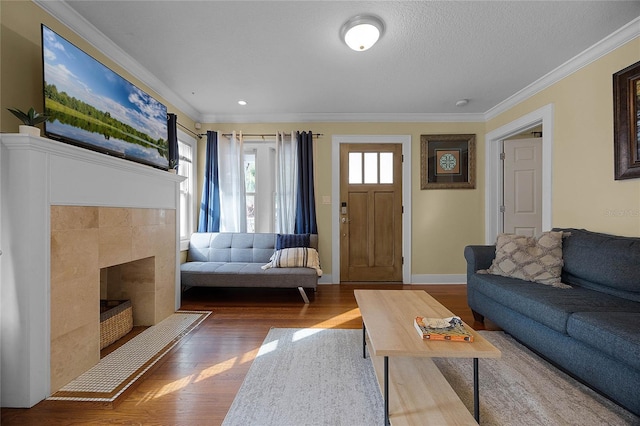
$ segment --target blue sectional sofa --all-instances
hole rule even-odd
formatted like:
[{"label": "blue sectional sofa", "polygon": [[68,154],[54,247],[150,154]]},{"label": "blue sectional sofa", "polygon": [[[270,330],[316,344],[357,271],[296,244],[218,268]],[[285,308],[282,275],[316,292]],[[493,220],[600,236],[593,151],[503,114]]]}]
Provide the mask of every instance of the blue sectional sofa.
[{"label": "blue sectional sofa", "polygon": [[496,246],[466,246],[464,253],[467,263],[467,281],[468,303],[477,321],[487,318],[530,348],[572,375],[640,417],[640,238],[622,237],[576,229],[555,229],[566,232],[562,238],[562,283],[569,284],[572,288],[560,288],[510,277],[476,272],[489,268],[496,253]]}]

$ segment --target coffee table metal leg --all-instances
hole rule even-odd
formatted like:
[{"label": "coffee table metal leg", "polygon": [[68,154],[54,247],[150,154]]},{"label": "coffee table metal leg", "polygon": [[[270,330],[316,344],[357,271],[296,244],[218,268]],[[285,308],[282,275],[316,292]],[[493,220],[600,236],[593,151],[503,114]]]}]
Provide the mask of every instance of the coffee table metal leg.
[{"label": "coffee table metal leg", "polygon": [[473,358],[473,366],[474,372],[473,370],[474,390],[474,415],[475,421],[479,423],[479,385],[478,362],[478,358]]},{"label": "coffee table metal leg", "polygon": [[390,426],[389,411],[389,361],[388,356],[384,356],[384,388],[385,422],[385,426]]},{"label": "coffee table metal leg", "polygon": [[362,336],[363,358],[366,358],[366,327],[364,321],[362,323]]}]

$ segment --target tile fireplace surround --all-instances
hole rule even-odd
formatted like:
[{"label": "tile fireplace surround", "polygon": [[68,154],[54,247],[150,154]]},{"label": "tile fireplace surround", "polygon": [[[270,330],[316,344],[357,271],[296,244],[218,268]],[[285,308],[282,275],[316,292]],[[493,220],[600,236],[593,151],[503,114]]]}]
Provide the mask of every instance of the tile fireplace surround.
[{"label": "tile fireplace surround", "polygon": [[[126,298],[132,300],[135,325],[154,325],[174,312],[180,305],[178,241],[178,193],[181,177],[164,171],[47,139],[18,134],[2,134],[0,157],[0,194],[2,198],[0,214],[0,238],[2,253],[0,257],[1,383],[0,405],[4,407],[32,407],[99,361],[99,298]],[[128,262],[145,265],[141,268],[122,267],[117,273],[103,269]],[[123,278],[114,281],[112,275]]]},{"label": "tile fireplace surround", "polygon": [[[131,299],[134,325],[154,325],[174,312],[175,298],[175,278],[173,264],[175,260],[175,210],[60,206],[51,206],[51,328],[51,394],[95,365],[100,360],[100,338],[99,299]],[[131,276],[131,285],[125,285],[110,278],[108,284],[101,279],[101,270],[126,264],[129,271],[118,275]],[[130,267],[140,263],[133,260],[151,258],[150,266]]]}]

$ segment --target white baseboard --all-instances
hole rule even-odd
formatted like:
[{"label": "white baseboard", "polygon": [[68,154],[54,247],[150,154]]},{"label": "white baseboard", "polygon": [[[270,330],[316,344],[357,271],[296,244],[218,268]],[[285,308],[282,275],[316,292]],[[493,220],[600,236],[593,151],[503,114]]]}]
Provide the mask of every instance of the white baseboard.
[{"label": "white baseboard", "polygon": [[[416,284],[466,284],[466,274],[425,274],[421,275],[411,275],[411,282],[407,285]],[[330,274],[319,277],[318,284],[336,284],[332,282],[331,274]]]},{"label": "white baseboard", "polygon": [[420,275],[411,275],[411,284],[466,284],[467,280],[466,274],[424,274]]}]

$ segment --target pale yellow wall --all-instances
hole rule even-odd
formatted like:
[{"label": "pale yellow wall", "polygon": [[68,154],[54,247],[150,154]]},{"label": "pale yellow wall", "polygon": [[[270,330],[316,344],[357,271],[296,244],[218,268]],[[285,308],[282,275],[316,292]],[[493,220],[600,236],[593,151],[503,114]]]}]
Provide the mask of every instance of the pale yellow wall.
[{"label": "pale yellow wall", "polygon": [[537,94],[487,123],[487,132],[494,130],[548,104],[554,104],[554,118],[552,184],[552,226],[557,227],[573,227],[620,235],[640,236],[640,179],[614,181],[613,113],[612,74],[640,60],[640,38],[637,38]]},{"label": "pale yellow wall", "polygon": [[[484,240],[484,166],[485,134],[550,103],[554,104],[553,226],[579,227],[622,235],[640,236],[640,179],[613,181],[613,141],[612,74],[640,59],[640,40],[636,39],[541,92],[486,123],[323,123],[205,124],[200,132],[212,129],[227,132],[235,129],[250,133],[270,133],[275,131],[306,130],[325,134],[317,142],[316,159],[317,181],[316,196],[331,195],[331,135],[408,134],[412,136],[411,166],[412,170],[412,275],[433,274],[464,274],[465,266],[462,251],[466,244],[481,244]],[[194,121],[111,61],[74,33],[30,1],[1,1],[0,6],[1,42],[0,85],[0,132],[15,132],[19,123],[5,108],[10,107],[27,108],[32,105],[42,111],[42,71],[40,41],[40,22],[45,24],[109,67],[167,104],[169,111],[177,113],[179,122],[193,130]],[[475,133],[477,137],[476,190],[420,190],[420,134]],[[317,212],[323,270],[331,275],[331,207],[317,202]],[[205,141],[204,137],[199,143],[199,200],[201,188]]]},{"label": "pale yellow wall", "polygon": [[[337,178],[337,171],[331,169],[332,135],[411,135],[412,141],[411,157],[409,161],[412,172],[412,275],[433,274],[462,274],[467,270],[463,255],[463,248],[469,244],[482,244],[484,236],[484,123],[302,123],[228,124],[203,124],[202,132],[213,129],[225,133],[237,130],[246,133],[273,133],[277,131],[308,130],[324,135],[315,141],[316,181],[316,203],[321,263],[326,276],[331,275],[331,205],[321,204],[322,196],[331,196],[332,179]],[[420,134],[449,134],[476,134],[476,189],[462,190],[420,190]],[[203,171],[206,145],[204,137],[200,142],[198,155]]]},{"label": "pale yellow wall", "polygon": [[178,122],[186,126],[190,129],[194,129],[194,121],[144,84],[110,60],[83,39],[50,15],[30,0],[0,1],[0,122],[0,131],[16,133],[20,122],[6,108],[16,108],[27,111],[32,105],[38,112],[43,112],[41,30],[41,24],[44,24],[108,67],[150,94],[166,105],[169,111],[178,115]]}]

